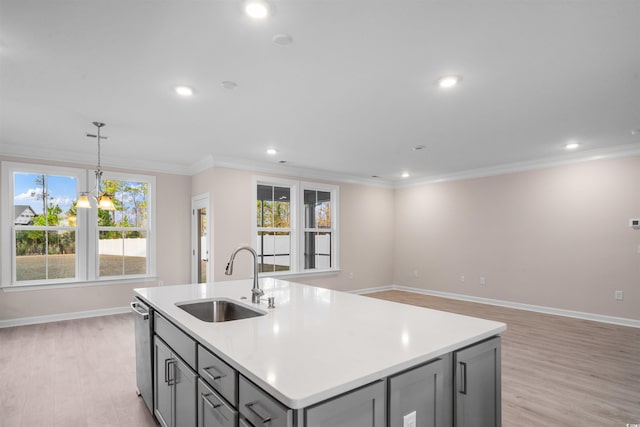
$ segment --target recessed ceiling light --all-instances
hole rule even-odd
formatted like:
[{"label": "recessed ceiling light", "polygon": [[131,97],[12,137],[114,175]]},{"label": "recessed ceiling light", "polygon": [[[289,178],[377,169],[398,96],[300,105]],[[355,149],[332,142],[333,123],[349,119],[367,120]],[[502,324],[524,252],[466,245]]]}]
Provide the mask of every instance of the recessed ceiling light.
[{"label": "recessed ceiling light", "polygon": [[401,176],[403,178],[409,178],[410,176],[409,172],[403,172]]},{"label": "recessed ceiling light", "polygon": [[191,87],[180,85],[182,86],[176,86],[175,89],[176,93],[182,96],[192,96],[194,91],[193,90]]},{"label": "recessed ceiling light", "polygon": [[565,147],[566,150],[573,150],[577,149],[580,145],[579,144],[575,142],[572,142],[565,145]]},{"label": "recessed ceiling light", "polygon": [[293,41],[293,39],[291,35],[287,34],[275,34],[272,39],[273,43],[280,45],[290,45]]},{"label": "recessed ceiling light", "polygon": [[268,149],[267,149],[266,153],[269,155],[275,155],[279,152],[274,148],[270,148]]},{"label": "recessed ceiling light", "polygon": [[262,19],[266,18],[269,14],[269,6],[265,1],[261,0],[249,0],[244,3],[244,10],[246,14],[252,18],[257,19]]},{"label": "recessed ceiling light", "polygon": [[228,90],[232,90],[238,87],[238,85],[236,82],[230,81],[222,81],[221,84],[223,87],[224,88]]},{"label": "recessed ceiling light", "polygon": [[438,80],[438,86],[441,88],[451,88],[459,84],[462,79],[460,76],[444,76],[439,79]]}]

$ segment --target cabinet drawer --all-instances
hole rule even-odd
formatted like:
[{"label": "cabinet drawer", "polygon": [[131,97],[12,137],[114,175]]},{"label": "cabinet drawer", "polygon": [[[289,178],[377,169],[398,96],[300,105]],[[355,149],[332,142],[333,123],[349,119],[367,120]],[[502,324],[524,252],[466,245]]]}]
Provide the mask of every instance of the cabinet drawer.
[{"label": "cabinet drawer", "polygon": [[227,400],[232,406],[237,406],[237,394],[238,374],[233,368],[216,356],[198,344],[198,373],[210,386]]},{"label": "cabinet drawer", "polygon": [[292,427],[293,423],[293,411],[280,403],[243,377],[239,376],[239,412],[256,427],[268,426],[273,427]]},{"label": "cabinet drawer", "polygon": [[191,368],[196,369],[196,342],[178,328],[156,312],[154,314],[154,332],[159,336],[170,346],[172,350],[180,356]]},{"label": "cabinet drawer", "polygon": [[237,411],[227,405],[222,398],[203,381],[199,378],[198,383],[198,427],[236,427],[238,415]]}]

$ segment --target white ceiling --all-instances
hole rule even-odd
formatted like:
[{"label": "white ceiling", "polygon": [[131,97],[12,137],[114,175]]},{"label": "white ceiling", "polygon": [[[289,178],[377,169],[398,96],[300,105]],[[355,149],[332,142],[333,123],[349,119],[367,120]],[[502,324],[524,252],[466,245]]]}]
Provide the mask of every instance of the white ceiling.
[{"label": "white ceiling", "polygon": [[[640,0],[579,1],[501,0],[450,1],[408,0],[284,0],[271,2],[275,13],[263,22],[243,16],[240,0],[0,0],[0,154],[42,158],[96,162],[96,142],[85,137],[85,132],[96,132],[91,121],[106,121],[103,164],[187,173],[209,163],[291,169],[365,180],[376,174],[381,182],[399,182],[401,171],[409,171],[413,180],[591,157],[640,153],[640,134],[632,135],[633,129],[640,129]],[[460,87],[445,91],[435,85],[437,78],[447,73],[463,76]],[[193,86],[197,94],[188,99],[178,97],[172,90],[178,84]],[[291,34],[294,43],[285,47],[271,42],[274,34]],[[562,147],[572,138],[582,144],[577,152],[567,153]],[[225,79],[239,84],[233,91],[221,87]],[[272,145],[279,153],[271,158],[264,151]],[[425,150],[413,151],[415,145],[425,145]]]}]

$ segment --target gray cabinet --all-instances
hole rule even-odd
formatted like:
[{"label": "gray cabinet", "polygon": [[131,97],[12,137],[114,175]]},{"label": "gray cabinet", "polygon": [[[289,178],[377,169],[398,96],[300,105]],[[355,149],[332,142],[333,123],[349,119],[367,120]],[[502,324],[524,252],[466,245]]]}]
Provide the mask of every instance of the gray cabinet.
[{"label": "gray cabinet", "polygon": [[198,427],[236,427],[237,424],[238,414],[236,410],[228,405],[223,398],[219,395],[206,383],[202,379],[198,379]]},{"label": "gray cabinet", "polygon": [[459,427],[501,427],[501,342],[500,337],[495,337],[455,352],[454,353],[454,381],[455,385],[454,402],[454,426]]},{"label": "gray cabinet", "polygon": [[278,401],[242,376],[239,377],[239,401],[238,408],[243,417],[256,427],[270,426],[268,427],[293,427],[293,410],[283,405]]},{"label": "gray cabinet", "polygon": [[389,427],[403,427],[405,416],[409,417],[415,412],[415,427],[451,427],[453,423],[452,369],[451,354],[449,353],[428,363],[393,376],[389,378],[388,386],[389,400]]},{"label": "gray cabinet", "polygon": [[233,368],[202,346],[198,345],[197,356],[198,354],[198,373],[203,380],[214,390],[225,399],[233,406],[237,406],[238,373]]},{"label": "gray cabinet", "polygon": [[195,426],[196,420],[196,411],[197,375],[194,370],[196,359],[196,341],[162,316],[158,312],[154,312],[154,387],[155,391],[154,404],[154,414],[163,427]]},{"label": "gray cabinet", "polygon": [[386,426],[385,384],[383,380],[377,382],[311,407],[304,410],[304,427],[382,427]]}]

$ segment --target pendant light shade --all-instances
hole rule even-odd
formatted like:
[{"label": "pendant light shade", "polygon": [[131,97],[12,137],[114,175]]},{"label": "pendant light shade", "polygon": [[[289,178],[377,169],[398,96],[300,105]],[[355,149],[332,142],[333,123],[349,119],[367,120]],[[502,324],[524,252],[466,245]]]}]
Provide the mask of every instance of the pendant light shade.
[{"label": "pendant light shade", "polygon": [[82,192],[76,204],[76,208],[91,208],[90,200],[89,200],[87,192]]},{"label": "pendant light shade", "polygon": [[101,187],[102,174],[101,165],[101,140],[109,138],[105,136],[101,136],[101,128],[107,124],[100,122],[92,122],[97,128],[97,134],[86,134],[87,137],[96,138],[98,146],[98,160],[97,169],[95,170],[96,182],[95,195],[90,192],[82,192],[76,203],[76,208],[91,208],[91,203],[89,197],[89,193],[96,200],[98,208],[104,210],[113,211],[115,210],[115,206],[111,198],[107,193],[103,193]]},{"label": "pendant light shade", "polygon": [[112,211],[116,210],[113,202],[109,196],[105,194],[102,194],[98,199],[98,205],[99,209]]}]

